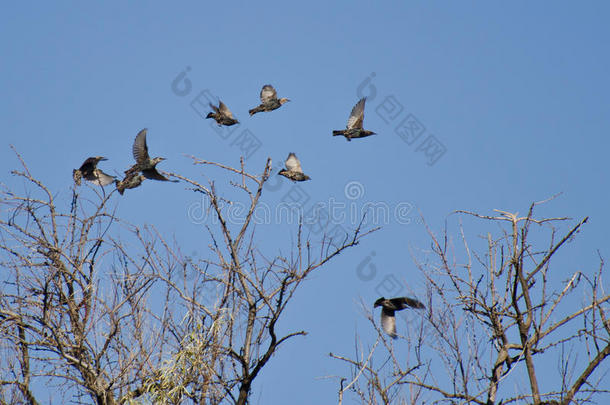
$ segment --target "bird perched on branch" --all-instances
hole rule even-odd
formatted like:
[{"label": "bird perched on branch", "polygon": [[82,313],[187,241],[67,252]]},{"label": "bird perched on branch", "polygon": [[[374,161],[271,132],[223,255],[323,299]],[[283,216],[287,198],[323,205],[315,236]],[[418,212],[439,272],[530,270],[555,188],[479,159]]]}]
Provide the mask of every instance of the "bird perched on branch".
[{"label": "bird perched on branch", "polygon": [[238,120],[234,118],[233,114],[223,102],[219,100],[219,105],[217,107],[210,103],[209,104],[213,111],[209,113],[206,117],[206,119],[212,118],[216,121],[219,126],[223,125],[228,126],[234,125],[234,124],[238,123]]},{"label": "bird perched on branch", "polygon": [[277,109],[290,100],[286,98],[282,98],[278,99],[276,90],[272,86],[267,84],[262,87],[260,94],[261,104],[254,108],[249,110],[250,116],[263,111],[271,111]]},{"label": "bird perched on branch", "polygon": [[76,185],[80,186],[82,178],[97,185],[106,186],[114,181],[115,178],[105,173],[100,169],[97,168],[97,164],[101,161],[108,160],[104,157],[98,156],[87,158],[79,168],[73,170],[73,178]]},{"label": "bird perched on branch", "polygon": [[310,180],[310,177],[304,174],[302,170],[301,165],[299,160],[294,153],[289,153],[288,157],[285,162],[286,169],[282,169],[277,173],[291,180],[296,181],[303,181]]},{"label": "bird perched on branch", "polygon": [[409,307],[420,309],[426,308],[420,301],[413,298],[405,297],[400,297],[388,299],[381,297],[375,301],[374,307],[382,306],[381,319],[381,324],[384,331],[390,336],[395,339],[397,338],[396,329],[395,311],[399,311]]},{"label": "bird perched on branch", "polygon": [[351,111],[345,130],[333,130],[333,136],[344,136],[348,142],[353,138],[361,138],[376,134],[375,132],[366,130],[363,129],[364,108],[365,108],[366,96],[358,101]]},{"label": "bird perched on branch", "polygon": [[116,181],[116,186],[119,192],[123,194],[124,190],[137,187],[141,184],[144,178],[153,180],[177,182],[177,180],[171,180],[159,173],[156,168],[157,164],[166,159],[161,157],[150,158],[146,141],[147,129],[145,128],[139,132],[134,141],[132,148],[132,153],[136,163],[132,167],[125,171],[125,178],[121,181]]}]

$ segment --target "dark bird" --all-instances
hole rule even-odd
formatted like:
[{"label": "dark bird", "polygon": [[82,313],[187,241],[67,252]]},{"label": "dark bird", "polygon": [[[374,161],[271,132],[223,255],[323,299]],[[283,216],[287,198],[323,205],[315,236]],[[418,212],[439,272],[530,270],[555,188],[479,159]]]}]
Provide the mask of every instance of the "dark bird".
[{"label": "dark bird", "polygon": [[136,137],[132,147],[133,156],[137,163],[125,171],[125,178],[121,181],[116,181],[116,187],[122,195],[125,189],[134,188],[140,185],[144,178],[153,180],[177,182],[177,180],[171,180],[159,173],[156,168],[157,164],[166,159],[161,157],[150,158],[146,140],[147,128],[140,131]]},{"label": "dark bird", "polygon": [[100,169],[97,168],[97,164],[101,161],[108,160],[101,156],[96,156],[94,157],[90,157],[85,160],[79,169],[73,169],[73,178],[76,185],[81,186],[81,179],[83,178],[97,185],[106,186],[114,181],[115,178],[105,173]]},{"label": "dark bird", "polygon": [[228,126],[234,125],[234,124],[238,123],[238,120],[234,118],[233,114],[223,102],[219,100],[219,104],[218,107],[214,106],[213,104],[209,104],[213,111],[209,113],[205,119],[212,118],[216,121],[219,126],[223,125]]},{"label": "dark bird", "polygon": [[333,136],[344,136],[348,142],[353,138],[361,138],[376,134],[375,132],[369,131],[363,129],[364,109],[365,108],[366,96],[358,101],[351,111],[345,130],[333,130]]},{"label": "dark bird", "polygon": [[264,85],[260,93],[261,104],[254,108],[249,110],[250,116],[263,111],[271,111],[277,109],[290,100],[286,98],[282,98],[278,99],[276,90],[270,85]]},{"label": "dark bird", "polygon": [[146,128],[139,132],[134,141],[132,148],[133,156],[137,163],[125,173],[131,170],[138,170],[145,178],[154,180],[165,181],[171,181],[166,177],[159,173],[156,168],[157,164],[166,159],[162,157],[156,157],[151,159],[148,153],[148,149],[146,140],[147,130]]},{"label": "dark bird", "polygon": [[410,307],[420,309],[426,308],[419,300],[407,297],[400,297],[388,299],[381,297],[375,301],[374,307],[382,306],[381,319],[381,324],[384,331],[390,336],[395,339],[397,338],[396,329],[395,312]]},{"label": "dark bird", "polygon": [[303,181],[310,180],[310,177],[304,174],[302,170],[301,165],[299,160],[294,153],[289,153],[288,157],[285,162],[286,169],[282,169],[277,173],[291,180],[296,181]]}]

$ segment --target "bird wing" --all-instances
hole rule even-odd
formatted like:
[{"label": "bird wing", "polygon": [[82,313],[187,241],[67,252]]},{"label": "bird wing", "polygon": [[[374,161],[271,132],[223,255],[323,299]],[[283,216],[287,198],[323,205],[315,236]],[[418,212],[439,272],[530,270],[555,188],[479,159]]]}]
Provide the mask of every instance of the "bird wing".
[{"label": "bird wing", "polygon": [[210,108],[211,107],[214,112],[215,113],[219,113],[220,109],[219,111],[219,107],[214,106],[212,103],[209,103]]},{"label": "bird wing", "polygon": [[387,334],[393,338],[396,338],[397,334],[396,333],[396,327],[395,310],[386,309],[384,306],[381,313],[381,325],[383,329]]},{"label": "bird wing", "polygon": [[264,85],[262,88],[260,95],[261,102],[264,104],[272,100],[277,98],[277,93],[273,86],[269,85]]},{"label": "bird wing", "polygon": [[145,128],[140,131],[136,137],[132,147],[133,156],[137,163],[140,164],[146,162],[150,159],[149,157],[146,139],[147,129]]},{"label": "bird wing", "polygon": [[390,299],[390,300],[395,307],[398,308],[403,309],[407,307],[411,307],[421,309],[426,307],[421,302],[416,299],[407,297],[398,297],[400,298],[396,298]]},{"label": "bird wing", "polygon": [[363,125],[364,110],[366,99],[366,97],[359,100],[353,108],[350,114],[347,125],[347,129],[353,129],[358,128],[362,129]]},{"label": "bird wing", "polygon": [[220,113],[224,115],[229,118],[234,119],[234,117],[232,113],[229,109],[223,102],[219,100],[219,109]]},{"label": "bird wing", "polygon": [[141,172],[144,177],[148,179],[154,180],[165,181],[169,181],[176,182],[175,180],[171,180],[160,173],[155,169],[148,169]]},{"label": "bird wing", "polygon": [[86,179],[96,184],[103,186],[110,184],[114,181],[114,177],[111,176],[105,173],[101,170],[96,168],[93,172],[93,178],[91,179]]},{"label": "bird wing", "polygon": [[298,159],[294,153],[290,153],[287,158],[285,162],[286,167],[289,171],[293,171],[303,173],[299,159]]},{"label": "bird wing", "polygon": [[82,173],[90,172],[94,170],[97,164],[97,160],[93,157],[88,157],[83,163],[79,169]]},{"label": "bird wing", "polygon": [[125,177],[138,175],[137,174],[139,173],[139,168],[137,163],[124,171]]}]

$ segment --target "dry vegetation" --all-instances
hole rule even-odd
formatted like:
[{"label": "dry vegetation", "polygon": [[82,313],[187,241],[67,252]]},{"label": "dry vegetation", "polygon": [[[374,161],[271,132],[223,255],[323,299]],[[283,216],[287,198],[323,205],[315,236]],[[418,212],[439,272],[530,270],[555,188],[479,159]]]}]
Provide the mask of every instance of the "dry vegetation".
[{"label": "dry vegetation", "polygon": [[[182,254],[178,245],[156,231],[153,224],[139,228],[117,217],[112,202],[116,191],[105,194],[101,188],[74,189],[72,204],[57,204],[52,191],[30,173],[25,163],[13,174],[24,180],[24,193],[4,189],[1,196],[0,243],[2,270],[0,297],[0,402],[4,404],[48,402],[41,392],[50,392],[55,402],[97,403],[246,404],[254,381],[285,341],[306,333],[302,329],[279,335],[277,325],[298,288],[313,273],[342,252],[353,247],[372,230],[356,229],[340,241],[324,236],[320,243],[305,239],[301,226],[295,226],[289,255],[266,254],[257,247],[253,216],[271,171],[270,159],[258,176],[226,165],[194,159],[194,165],[211,165],[222,171],[248,207],[239,226],[225,219],[226,198],[218,194],[214,183],[202,184],[179,174],[169,174],[194,192],[204,194],[216,221],[201,228],[212,259],[194,260]],[[586,218],[560,233],[556,225],[567,222],[565,218],[536,218],[534,204],[524,217],[500,211],[497,216],[462,213],[489,222],[496,235],[488,234],[484,253],[472,252],[463,233],[460,244],[467,261],[460,264],[447,232],[439,239],[431,230],[432,251],[426,261],[417,264],[428,286],[425,312],[408,325],[408,335],[393,343],[380,330],[371,313],[367,314],[379,336],[372,345],[356,337],[356,355],[330,354],[348,369],[349,377],[340,378],[339,404],[349,397],[365,404],[434,403],[467,404],[554,403],[558,404],[585,403],[608,399],[600,366],[610,354],[610,323],[607,318],[609,296],[604,292],[602,280],[603,260],[597,269],[576,271],[564,282],[553,276],[554,257],[584,226]],[[550,377],[540,364],[545,358],[559,359],[560,366]]]}]

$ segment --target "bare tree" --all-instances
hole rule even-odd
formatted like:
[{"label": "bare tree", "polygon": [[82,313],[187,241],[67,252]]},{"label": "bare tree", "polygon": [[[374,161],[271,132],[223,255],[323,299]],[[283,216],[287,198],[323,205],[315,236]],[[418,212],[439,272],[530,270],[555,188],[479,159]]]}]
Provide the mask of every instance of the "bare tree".
[{"label": "bare tree", "polygon": [[[306,334],[301,330],[278,336],[276,327],[284,310],[301,284],[314,271],[345,250],[358,244],[359,240],[373,229],[362,233],[360,225],[351,235],[346,235],[339,241],[324,236],[315,251],[311,241],[304,239],[302,221],[296,232],[296,243],[289,258],[276,253],[266,254],[257,247],[253,217],[271,170],[271,161],[268,160],[261,176],[255,176],[245,173],[243,159],[239,169],[208,161],[194,159],[195,164],[214,166],[238,178],[230,184],[247,196],[244,220],[239,224],[231,224],[224,211],[235,202],[218,196],[214,182],[204,185],[180,175],[171,174],[192,186],[192,190],[205,196],[219,225],[216,229],[207,227],[211,243],[209,247],[215,258],[184,265],[181,280],[197,278],[197,283],[180,283],[172,273],[158,274],[169,288],[168,293],[175,297],[180,304],[176,311],[187,314],[189,322],[173,323],[172,328],[177,341],[193,341],[192,336],[200,330],[213,332],[212,338],[194,339],[196,349],[186,363],[191,372],[177,374],[190,377],[179,381],[178,397],[171,397],[175,401],[184,394],[199,404],[206,398],[213,398],[212,403],[218,403],[225,399],[240,405],[246,403],[254,380],[281,345],[290,338]],[[185,366],[177,359],[168,365],[172,372],[158,376],[159,388],[171,381],[176,381],[174,370]],[[166,399],[167,390],[153,390],[159,398]],[[211,301],[205,294],[210,291],[218,292]],[[180,316],[169,316],[174,322]],[[196,372],[204,367],[206,372]]]},{"label": "bare tree", "polygon": [[130,403],[247,403],[253,382],[281,345],[289,339],[307,332],[298,330],[282,335],[277,333],[277,324],[295,292],[311,273],[345,250],[356,245],[368,232],[359,227],[339,240],[332,240],[324,235],[320,241],[311,241],[300,224],[294,231],[294,244],[281,247],[291,253],[286,257],[279,250],[264,254],[257,243],[254,215],[271,171],[271,160],[267,161],[260,176],[246,173],[243,160],[239,169],[195,159],[193,163],[210,165],[220,169],[223,179],[228,176],[236,198],[245,199],[247,208],[239,223],[232,223],[226,212],[234,197],[219,196],[214,182],[204,185],[179,174],[171,174],[196,192],[204,195],[217,221],[207,225],[201,240],[213,259],[194,260],[183,254],[178,243],[167,239],[152,226],[137,227],[119,219],[113,206],[115,191],[105,194],[101,188],[90,187],[81,193],[75,187],[72,202],[61,203],[40,180],[33,176],[19,155],[23,170],[12,172],[24,181],[26,193],[22,194],[4,188],[0,201],[7,217],[0,219],[0,245],[2,268],[0,299],[0,343],[2,350],[0,374],[0,403],[42,403],[41,397],[62,398],[66,401],[103,404]]},{"label": "bare tree", "polygon": [[[376,323],[369,309],[370,306],[363,303],[362,308],[370,324],[377,332],[378,336],[372,347],[364,348],[362,339],[356,335],[355,346],[356,358],[330,353],[330,357],[342,361],[351,369],[350,379],[344,377],[340,378],[339,403],[341,405],[346,392],[353,392],[361,403],[372,404],[380,403],[387,404],[419,403],[422,391],[419,387],[410,386],[407,394],[403,387],[408,376],[424,366],[421,357],[420,349],[422,344],[423,337],[422,333],[424,329],[421,324],[417,331],[420,336],[406,336],[402,342],[408,347],[407,351],[413,353],[414,360],[403,356],[395,350],[392,340],[388,338]],[[380,344],[385,350],[382,356],[377,350]]]},{"label": "bare tree", "polygon": [[[43,382],[54,388],[54,396],[89,402],[81,397],[88,396],[99,404],[115,404],[139,380],[155,369],[155,361],[151,356],[161,350],[159,337],[161,326],[148,308],[146,301],[155,279],[149,268],[150,261],[137,251],[155,251],[154,241],[149,240],[137,229],[119,220],[108,206],[113,193],[106,195],[97,191],[93,200],[83,199],[75,188],[71,202],[62,207],[48,188],[31,174],[19,156],[23,169],[12,173],[24,180],[27,195],[21,195],[5,189],[0,202],[8,217],[0,219],[0,248],[2,252],[2,289],[0,293],[0,339],[6,354],[1,373],[1,400],[6,403],[23,402],[33,404],[40,403],[38,396],[44,393],[33,388]],[[112,236],[112,228],[126,229],[141,243],[128,252],[125,245]]]},{"label": "bare tree", "polygon": [[[561,234],[558,226],[569,218],[536,218],[533,213],[538,203],[533,203],[526,216],[499,211],[495,217],[464,211],[458,213],[500,225],[499,235],[486,234],[483,255],[472,251],[463,230],[460,233],[464,252],[457,252],[447,232],[439,239],[429,230],[432,243],[431,251],[424,261],[416,260],[428,287],[427,310],[420,324],[410,323],[410,336],[392,345],[375,325],[387,351],[381,353],[377,343],[366,353],[357,355],[355,359],[348,356],[333,356],[348,364],[352,372],[351,385],[345,387],[341,383],[340,400],[348,389],[366,403],[422,403],[489,404],[529,403],[536,404],[607,403],[609,391],[602,382],[606,372],[599,367],[610,354],[610,323],[607,318],[610,296],[604,292],[602,280],[603,259],[597,269],[574,271],[566,280],[560,281],[552,270],[559,252],[581,229],[588,219],[582,219]],[[395,351],[399,344],[406,353],[415,353],[414,360],[399,363]],[[372,367],[382,358],[384,367]],[[548,370],[548,363],[558,364],[556,369]],[[386,396],[392,390],[394,398]]]}]

